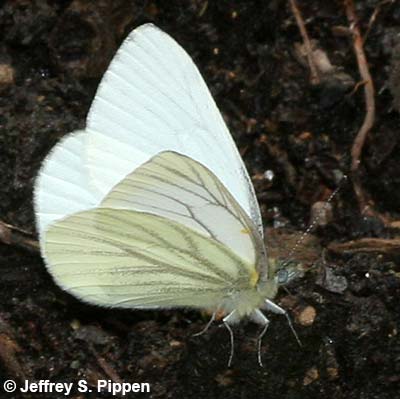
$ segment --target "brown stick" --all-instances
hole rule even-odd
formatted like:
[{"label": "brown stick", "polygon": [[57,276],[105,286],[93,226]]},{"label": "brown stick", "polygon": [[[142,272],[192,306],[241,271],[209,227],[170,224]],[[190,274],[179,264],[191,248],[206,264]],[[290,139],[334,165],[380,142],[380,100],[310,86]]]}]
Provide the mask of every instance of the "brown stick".
[{"label": "brown stick", "polygon": [[345,0],[344,2],[347,18],[350,24],[350,28],[353,34],[353,46],[357,61],[360,75],[363,82],[366,112],[363,123],[354,140],[351,152],[352,161],[351,166],[351,170],[354,189],[362,213],[375,214],[371,208],[372,202],[363,190],[359,173],[359,168],[361,161],[361,155],[367,136],[374,124],[375,116],[375,92],[372,78],[370,74],[366,57],[363,47],[363,39],[359,28],[353,0]]},{"label": "brown stick", "polygon": [[387,239],[381,238],[362,238],[360,239],[351,241],[343,243],[332,243],[328,245],[328,250],[337,253],[345,253],[372,252],[386,254],[391,255],[400,254],[400,238]]},{"label": "brown stick", "polygon": [[16,246],[21,247],[32,252],[37,253],[39,252],[39,242],[31,238],[31,234],[14,226],[8,224],[4,222],[0,221],[0,242],[7,245],[12,245]]},{"label": "brown stick", "polygon": [[297,4],[296,0],[290,0],[291,9],[294,16],[302,37],[306,50],[307,54],[307,58],[310,70],[310,78],[311,84],[319,84],[320,80],[317,68],[314,62],[313,55],[313,51],[310,39],[302,16],[299,8]]},{"label": "brown stick", "polygon": [[24,368],[24,364],[19,358],[18,354],[22,351],[18,343],[15,338],[15,332],[12,327],[4,317],[0,313],[0,362],[2,366],[8,374],[10,376],[20,381],[26,380],[28,376],[25,373]]},{"label": "brown stick", "polygon": [[96,358],[97,361],[100,366],[109,378],[115,383],[117,383],[122,384],[122,380],[118,374],[114,369],[103,357],[99,355],[92,345],[89,347]]}]

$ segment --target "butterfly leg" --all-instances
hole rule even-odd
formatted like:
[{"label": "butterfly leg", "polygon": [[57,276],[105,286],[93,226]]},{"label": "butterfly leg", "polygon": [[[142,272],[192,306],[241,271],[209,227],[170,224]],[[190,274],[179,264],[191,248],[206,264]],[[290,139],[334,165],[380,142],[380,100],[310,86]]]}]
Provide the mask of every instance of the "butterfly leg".
[{"label": "butterfly leg", "polygon": [[209,328],[214,321],[216,316],[217,311],[214,311],[210,319],[206,325],[202,330],[197,333],[193,334],[193,336],[199,336],[205,333]]},{"label": "butterfly leg", "polygon": [[250,316],[250,320],[257,324],[258,324],[264,327],[258,337],[257,346],[258,361],[260,366],[263,367],[263,365],[261,357],[261,349],[262,339],[266,332],[270,322],[266,316],[258,309],[257,308]]},{"label": "butterfly leg", "polygon": [[269,311],[276,314],[284,315],[286,318],[288,322],[289,326],[293,333],[300,347],[301,346],[302,346],[301,342],[294,328],[291,320],[287,311],[279,306],[273,302],[267,299],[265,302],[265,304],[264,308]]},{"label": "butterfly leg", "polygon": [[236,324],[234,323],[238,321],[237,313],[236,315],[236,310],[234,310],[222,319],[225,326],[228,330],[230,335],[231,349],[229,358],[228,363],[228,367],[232,366],[231,365],[234,353],[234,336],[233,331],[231,327],[231,325]]}]

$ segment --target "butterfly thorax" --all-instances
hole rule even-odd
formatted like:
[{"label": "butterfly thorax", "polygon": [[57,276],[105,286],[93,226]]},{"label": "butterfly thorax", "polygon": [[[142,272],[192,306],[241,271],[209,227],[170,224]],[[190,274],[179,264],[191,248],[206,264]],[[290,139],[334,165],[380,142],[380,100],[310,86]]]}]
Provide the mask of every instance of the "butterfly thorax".
[{"label": "butterfly thorax", "polygon": [[248,316],[255,310],[260,308],[264,304],[265,300],[274,298],[278,290],[278,286],[274,278],[266,281],[261,281],[253,287],[236,291],[229,296],[224,302],[221,307],[227,314],[235,310],[238,315],[238,319]]}]

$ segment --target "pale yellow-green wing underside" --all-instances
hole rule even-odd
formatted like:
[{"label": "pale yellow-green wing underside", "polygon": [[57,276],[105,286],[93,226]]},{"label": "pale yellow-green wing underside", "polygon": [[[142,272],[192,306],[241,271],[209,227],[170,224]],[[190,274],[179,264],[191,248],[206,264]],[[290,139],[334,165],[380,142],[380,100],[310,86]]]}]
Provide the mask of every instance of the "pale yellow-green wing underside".
[{"label": "pale yellow-green wing underside", "polygon": [[219,305],[232,294],[238,291],[250,288],[252,284],[251,265],[247,264],[224,245],[180,224],[160,216],[129,210],[98,208],[93,210],[83,211],[54,224],[47,232],[44,249],[44,254],[50,271],[58,284],[70,293],[85,301],[96,304],[114,307],[130,307],[139,308],[187,306],[201,308],[211,308]]}]

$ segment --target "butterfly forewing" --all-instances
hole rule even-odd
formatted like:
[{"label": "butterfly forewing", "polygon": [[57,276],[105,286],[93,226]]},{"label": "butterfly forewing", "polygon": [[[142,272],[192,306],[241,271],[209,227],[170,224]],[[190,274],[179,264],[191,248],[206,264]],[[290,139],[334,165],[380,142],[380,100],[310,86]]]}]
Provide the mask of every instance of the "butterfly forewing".
[{"label": "butterfly forewing", "polygon": [[184,154],[206,165],[221,181],[254,222],[262,236],[261,218],[253,188],[245,167],[232,138],[209,91],[196,66],[186,52],[169,36],[153,25],[147,24],[134,30],[123,43],[109,67],[99,87],[87,120],[88,142],[88,166],[92,182],[104,195],[128,173],[161,151],[170,150]]},{"label": "butterfly forewing", "polygon": [[79,131],[65,138],[53,148],[43,165],[36,181],[34,193],[36,218],[39,234],[41,237],[44,230],[56,220],[61,219],[67,215],[98,205],[98,201],[95,188],[90,186],[88,171],[86,164],[86,140],[87,136],[85,131]]}]

